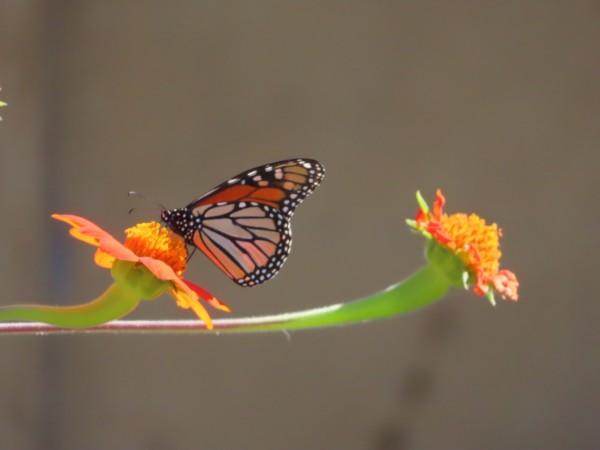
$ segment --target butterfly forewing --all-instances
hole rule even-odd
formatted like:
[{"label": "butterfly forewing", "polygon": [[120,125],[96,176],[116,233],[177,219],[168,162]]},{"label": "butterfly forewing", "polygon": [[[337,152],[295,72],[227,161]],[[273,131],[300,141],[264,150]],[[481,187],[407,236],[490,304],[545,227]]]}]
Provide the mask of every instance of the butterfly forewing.
[{"label": "butterfly forewing", "polygon": [[187,208],[193,210],[201,206],[223,202],[256,202],[269,205],[279,209],[284,213],[291,216],[296,206],[318,186],[324,177],[324,169],[317,161],[309,159],[295,159],[282,161],[257,167],[240,174],[213,189],[187,206]]},{"label": "butterfly forewing", "polygon": [[289,253],[291,246],[290,218],[301,201],[314,191],[324,177],[324,169],[317,161],[308,159],[296,159],[272,163],[249,170],[232,178],[196,200],[184,208],[163,212],[163,219],[173,231],[183,236],[187,243],[200,249],[225,273],[242,286],[254,286],[272,278],[279,270]]}]

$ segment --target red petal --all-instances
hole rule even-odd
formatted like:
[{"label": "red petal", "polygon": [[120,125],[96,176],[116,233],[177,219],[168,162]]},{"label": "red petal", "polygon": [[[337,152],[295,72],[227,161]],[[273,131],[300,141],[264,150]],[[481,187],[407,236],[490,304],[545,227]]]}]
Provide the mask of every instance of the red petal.
[{"label": "red petal", "polygon": [[452,241],[451,237],[443,230],[439,222],[432,222],[427,225],[426,229],[432,236],[435,239],[442,244],[447,244]]},{"label": "red petal", "polygon": [[418,226],[424,226],[428,221],[427,217],[424,211],[420,208],[419,209],[416,215],[415,220]]},{"label": "red petal", "polygon": [[488,283],[488,279],[483,273],[479,272],[476,275],[476,281],[474,287],[474,291],[477,295],[484,296],[487,292],[489,288]]},{"label": "red petal", "polygon": [[215,308],[227,312],[231,312],[231,309],[224,303],[219,300],[213,295],[202,287],[182,278],[182,281],[201,298]]},{"label": "red petal", "polygon": [[435,219],[439,219],[441,216],[443,212],[443,208],[446,202],[445,198],[442,193],[441,189],[436,190],[436,200],[434,201],[432,214]]}]

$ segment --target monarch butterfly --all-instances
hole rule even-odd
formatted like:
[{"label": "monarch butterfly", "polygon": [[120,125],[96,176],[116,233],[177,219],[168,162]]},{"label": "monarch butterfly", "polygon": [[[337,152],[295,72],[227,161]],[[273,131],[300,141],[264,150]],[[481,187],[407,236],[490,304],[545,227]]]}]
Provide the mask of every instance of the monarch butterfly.
[{"label": "monarch butterfly", "polygon": [[162,209],[161,218],[172,231],[183,237],[186,243],[199,249],[222,271],[241,286],[248,287],[260,284],[276,275],[289,254],[291,246],[291,234],[290,219],[296,208],[321,182],[324,176],[324,167],[313,159],[290,159],[260,166],[235,176],[184,207],[170,210]]}]

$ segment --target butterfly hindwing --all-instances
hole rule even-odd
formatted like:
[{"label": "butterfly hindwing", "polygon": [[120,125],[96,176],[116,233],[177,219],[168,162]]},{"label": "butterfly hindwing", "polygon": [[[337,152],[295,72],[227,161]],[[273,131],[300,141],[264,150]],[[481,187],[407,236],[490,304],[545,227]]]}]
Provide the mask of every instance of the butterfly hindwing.
[{"label": "butterfly hindwing", "polygon": [[[252,286],[264,282],[276,274],[288,255],[291,247],[291,236],[289,218],[273,207],[256,203],[241,204],[238,202],[219,206],[212,206],[208,208],[202,226],[195,231],[193,239],[194,244],[199,248],[223,271],[242,286]],[[232,211],[224,215],[212,214],[215,210],[227,211],[231,207]]]},{"label": "butterfly hindwing", "polygon": [[254,286],[271,278],[278,272],[289,253],[291,246],[291,234],[290,219],[297,206],[321,183],[325,170],[316,160],[296,159],[264,165],[239,174],[183,208],[163,212],[163,219],[173,231],[183,236],[187,243],[200,249],[227,275],[242,286]]}]

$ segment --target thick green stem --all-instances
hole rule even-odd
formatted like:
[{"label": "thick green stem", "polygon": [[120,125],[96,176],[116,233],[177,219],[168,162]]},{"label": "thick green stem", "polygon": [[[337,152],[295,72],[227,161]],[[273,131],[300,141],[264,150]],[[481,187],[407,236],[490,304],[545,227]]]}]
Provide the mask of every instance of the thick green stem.
[{"label": "thick green stem", "polygon": [[[105,323],[122,316],[134,308],[140,301],[131,295],[131,291],[114,285],[100,298],[88,304],[77,307],[56,307],[32,306],[8,307],[0,310],[0,320],[22,319],[38,321],[69,328],[96,327],[78,331],[89,333],[113,332],[120,333],[203,333],[207,332],[232,333],[263,331],[278,331],[296,329],[309,329],[343,325],[385,318],[407,313],[428,305],[442,298],[446,293],[452,284],[444,273],[429,263],[407,279],[382,291],[358,300],[303,311],[265,316],[213,320],[214,330],[209,332],[202,323],[194,320],[164,321],[117,321]],[[35,332],[54,333],[76,332],[39,324],[0,324],[0,333],[28,333]]]},{"label": "thick green stem", "polygon": [[225,332],[234,332],[280,330],[315,328],[347,324],[389,317],[412,311],[430,304],[444,296],[450,286],[448,279],[432,266],[428,264],[407,279],[382,291],[364,298],[349,302],[298,312],[250,318],[244,318],[221,321],[217,320],[213,321],[214,331]]},{"label": "thick green stem", "polygon": [[119,318],[130,312],[139,304],[140,300],[138,293],[121,283],[115,283],[97,299],[86,304],[73,306],[20,305],[8,306],[0,308],[0,321],[15,320],[24,320],[41,322],[62,327],[79,328],[96,326]]}]

